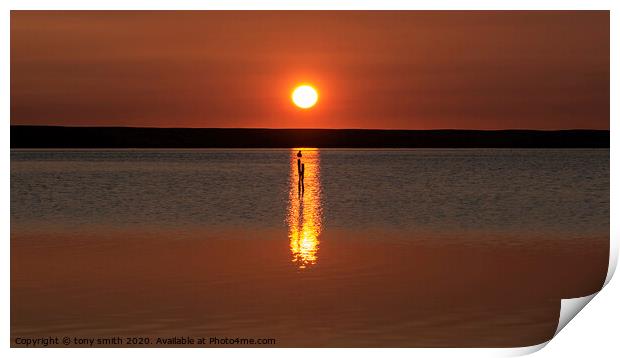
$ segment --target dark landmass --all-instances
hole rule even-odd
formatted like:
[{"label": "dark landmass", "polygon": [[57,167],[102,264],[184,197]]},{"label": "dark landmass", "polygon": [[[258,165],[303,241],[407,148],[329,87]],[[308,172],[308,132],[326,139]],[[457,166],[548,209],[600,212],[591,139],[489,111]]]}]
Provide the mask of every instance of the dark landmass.
[{"label": "dark landmass", "polygon": [[52,126],[11,126],[11,148],[281,148],[304,147],[335,148],[609,148],[610,140],[609,130],[571,130],[549,131],[525,130],[386,130],[344,129],[250,129],[228,128],[153,128],[131,127],[74,127]]}]

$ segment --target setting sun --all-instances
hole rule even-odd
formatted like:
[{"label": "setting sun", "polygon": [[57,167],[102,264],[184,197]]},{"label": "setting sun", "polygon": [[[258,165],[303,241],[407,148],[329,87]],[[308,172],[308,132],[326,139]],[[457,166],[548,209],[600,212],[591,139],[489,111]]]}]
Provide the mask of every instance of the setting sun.
[{"label": "setting sun", "polygon": [[308,85],[302,85],[295,88],[293,92],[291,97],[293,102],[296,106],[300,108],[307,109],[313,107],[317,103],[318,99],[318,94],[316,90],[312,86]]}]

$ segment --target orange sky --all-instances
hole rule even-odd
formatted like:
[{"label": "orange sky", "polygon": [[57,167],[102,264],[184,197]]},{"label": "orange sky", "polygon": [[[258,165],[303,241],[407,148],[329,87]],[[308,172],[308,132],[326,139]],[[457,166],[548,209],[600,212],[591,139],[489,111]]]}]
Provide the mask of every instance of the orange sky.
[{"label": "orange sky", "polygon": [[[11,11],[11,124],[96,125],[178,127],[363,128],[429,129],[434,128],[499,129],[510,128],[556,129],[569,128],[609,129],[609,15],[608,11],[536,12],[428,12],[278,11],[102,12],[55,12]],[[290,92],[298,82],[312,82],[320,92],[319,104],[310,111],[297,110],[290,102]]]}]

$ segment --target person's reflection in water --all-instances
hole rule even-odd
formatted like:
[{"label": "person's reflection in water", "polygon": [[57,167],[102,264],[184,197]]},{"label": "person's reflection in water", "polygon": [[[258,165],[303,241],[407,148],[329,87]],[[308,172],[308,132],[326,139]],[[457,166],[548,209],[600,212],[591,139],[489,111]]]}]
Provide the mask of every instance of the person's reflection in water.
[{"label": "person's reflection in water", "polygon": [[[292,157],[297,156],[297,169],[292,161],[290,171],[290,191],[287,221],[289,232],[290,248],[292,256],[292,261],[299,269],[304,270],[316,264],[318,258],[319,242],[319,237],[322,227],[322,203],[321,196],[319,151],[315,149],[309,149],[305,159],[306,163],[301,163],[302,151],[292,152]],[[309,192],[304,194],[304,184],[305,174],[308,174],[309,186]],[[294,196],[295,188],[294,180],[297,175],[297,182],[298,195]],[[305,173],[305,164],[308,164],[309,173]]]}]

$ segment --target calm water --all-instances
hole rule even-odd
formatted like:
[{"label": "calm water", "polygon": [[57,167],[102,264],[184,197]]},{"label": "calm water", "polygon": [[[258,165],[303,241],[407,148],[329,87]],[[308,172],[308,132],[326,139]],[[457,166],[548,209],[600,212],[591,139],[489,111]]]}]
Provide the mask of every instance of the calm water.
[{"label": "calm water", "polygon": [[417,150],[304,149],[305,191],[298,193],[296,150],[266,150],[12,150],[11,155],[11,336],[78,334],[84,336],[140,335],[152,337],[174,335],[276,338],[278,346],[505,346],[537,344],[551,337],[557,324],[559,298],[588,295],[601,287],[607,268],[609,229],[609,150],[521,150],[499,149]]}]

